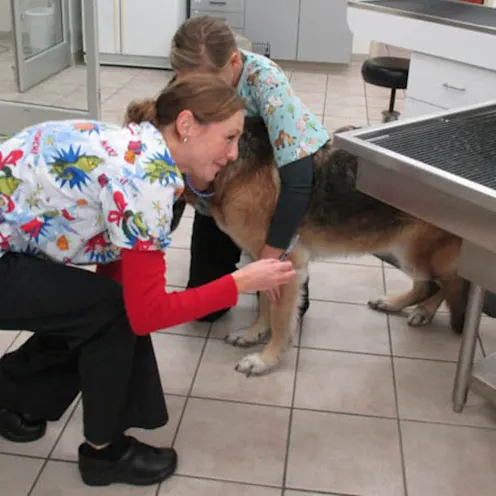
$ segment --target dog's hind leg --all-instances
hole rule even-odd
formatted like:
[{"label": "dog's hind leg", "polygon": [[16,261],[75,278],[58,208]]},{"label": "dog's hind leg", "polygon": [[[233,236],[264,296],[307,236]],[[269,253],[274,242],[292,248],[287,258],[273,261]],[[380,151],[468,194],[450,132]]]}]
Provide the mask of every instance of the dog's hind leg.
[{"label": "dog's hind leg", "polygon": [[277,365],[280,361],[284,352],[288,349],[291,344],[294,333],[298,324],[298,309],[301,297],[301,282],[305,279],[297,276],[295,280],[281,287],[281,294],[279,304],[270,308],[271,339],[260,353],[256,353],[245,356],[235,367],[236,371],[243,373],[248,376],[256,375],[260,375],[269,371]]},{"label": "dog's hind leg", "polygon": [[456,333],[461,334],[463,331],[465,320],[466,309],[468,302],[469,286],[470,288],[469,282],[458,276],[444,282],[446,289],[446,302],[450,312],[450,323],[452,328]]},{"label": "dog's hind leg", "polygon": [[431,296],[431,287],[429,281],[421,280],[414,280],[412,287],[409,291],[397,295],[389,296],[385,296],[369,300],[368,305],[375,310],[389,313],[400,312],[408,307],[419,303],[425,300]]},{"label": "dog's hind leg", "polygon": [[417,327],[423,326],[429,324],[433,319],[439,308],[446,296],[446,291],[443,285],[436,293],[417,305],[408,317],[407,321],[409,325]]},{"label": "dog's hind leg", "polygon": [[268,297],[262,292],[260,295],[258,306],[258,315],[256,321],[248,328],[239,329],[231,332],[225,337],[225,342],[234,346],[241,347],[250,347],[265,341],[270,332],[269,315],[270,310]]}]

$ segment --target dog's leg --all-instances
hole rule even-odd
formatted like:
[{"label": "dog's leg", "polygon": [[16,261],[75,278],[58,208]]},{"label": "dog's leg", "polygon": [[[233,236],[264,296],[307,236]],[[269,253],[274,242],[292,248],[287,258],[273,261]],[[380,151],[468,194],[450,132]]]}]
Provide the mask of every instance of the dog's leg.
[{"label": "dog's leg", "polygon": [[457,276],[449,280],[443,282],[446,288],[446,302],[450,312],[450,323],[452,328],[457,334],[461,334],[463,331],[465,320],[466,309],[468,301],[469,287],[469,283],[461,277]]},{"label": "dog's leg", "polygon": [[414,280],[412,287],[408,292],[397,295],[389,296],[385,296],[369,300],[368,305],[375,310],[389,313],[400,312],[408,307],[421,302],[430,296],[430,286],[429,281],[421,280]]},{"label": "dog's leg", "polygon": [[281,287],[281,294],[279,304],[270,308],[271,339],[261,353],[256,353],[245,356],[235,367],[236,371],[243,373],[247,376],[260,375],[269,371],[279,363],[284,352],[288,349],[292,342],[292,339],[298,323],[298,309],[301,297],[301,282],[305,279],[297,276],[296,280]]},{"label": "dog's leg", "polygon": [[269,300],[265,293],[261,292],[258,305],[258,315],[256,321],[248,328],[240,329],[230,332],[225,338],[225,342],[234,346],[241,347],[247,347],[255,345],[265,341],[270,331],[269,320]]},{"label": "dog's leg", "polygon": [[415,327],[423,326],[429,324],[433,319],[436,313],[446,296],[446,291],[444,287],[441,287],[437,292],[426,300],[417,305],[407,319],[408,324]]}]

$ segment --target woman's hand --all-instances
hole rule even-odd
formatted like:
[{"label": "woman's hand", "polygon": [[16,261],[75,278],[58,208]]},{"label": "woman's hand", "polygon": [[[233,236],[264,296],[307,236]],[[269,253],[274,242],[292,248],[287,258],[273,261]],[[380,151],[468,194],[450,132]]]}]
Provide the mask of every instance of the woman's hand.
[{"label": "woman's hand", "polygon": [[292,262],[288,261],[283,262],[273,259],[263,259],[251,263],[236,271],[232,274],[239,292],[243,293],[259,291],[269,291],[289,282],[296,274],[296,272],[293,267]]}]

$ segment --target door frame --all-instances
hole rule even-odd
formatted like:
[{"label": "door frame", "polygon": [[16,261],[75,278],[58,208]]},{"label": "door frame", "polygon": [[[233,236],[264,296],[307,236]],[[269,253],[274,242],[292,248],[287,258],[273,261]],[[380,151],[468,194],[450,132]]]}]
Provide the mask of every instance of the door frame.
[{"label": "door frame", "polygon": [[100,58],[99,53],[98,22],[96,0],[82,0],[83,28],[86,53],[85,61],[86,69],[86,85],[88,109],[70,109],[49,105],[32,104],[14,101],[0,100],[0,134],[8,134],[17,132],[22,129],[40,122],[52,120],[77,119],[77,118],[99,120],[101,116]]}]

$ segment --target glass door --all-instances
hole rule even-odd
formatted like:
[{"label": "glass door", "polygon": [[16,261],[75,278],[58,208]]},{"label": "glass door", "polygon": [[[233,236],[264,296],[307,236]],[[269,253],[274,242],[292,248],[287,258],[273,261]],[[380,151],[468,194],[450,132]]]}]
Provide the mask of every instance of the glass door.
[{"label": "glass door", "polygon": [[[0,72],[6,80],[10,77],[13,81],[0,81],[0,135],[10,134],[30,125],[47,120],[78,118],[100,119],[100,73],[98,41],[96,0],[81,0],[81,10],[74,9],[70,13],[70,7],[77,3],[72,0],[10,0],[12,24],[12,41],[1,56],[8,56],[10,51],[10,66],[0,58]],[[84,61],[80,64],[76,63],[73,50],[75,36],[79,36],[81,49],[84,43],[85,54]],[[73,25],[80,26],[79,33],[71,32]]]},{"label": "glass door", "polygon": [[16,62],[17,83],[20,92],[24,92],[53,75],[58,73],[71,65],[71,49],[69,41],[69,9],[68,0],[11,0],[12,19]]}]

